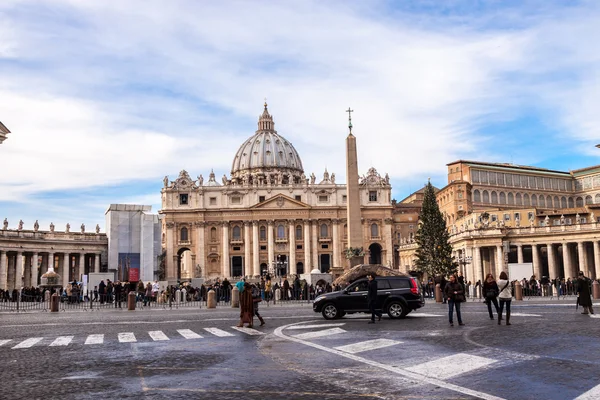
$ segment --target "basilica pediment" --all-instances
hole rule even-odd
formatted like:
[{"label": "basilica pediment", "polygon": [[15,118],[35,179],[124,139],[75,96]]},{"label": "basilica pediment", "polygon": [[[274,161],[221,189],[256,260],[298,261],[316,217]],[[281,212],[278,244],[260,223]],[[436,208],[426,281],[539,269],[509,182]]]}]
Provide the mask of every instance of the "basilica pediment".
[{"label": "basilica pediment", "polygon": [[310,206],[300,201],[291,198],[282,194],[280,194],[273,197],[255,205],[249,208],[254,209],[309,209]]}]

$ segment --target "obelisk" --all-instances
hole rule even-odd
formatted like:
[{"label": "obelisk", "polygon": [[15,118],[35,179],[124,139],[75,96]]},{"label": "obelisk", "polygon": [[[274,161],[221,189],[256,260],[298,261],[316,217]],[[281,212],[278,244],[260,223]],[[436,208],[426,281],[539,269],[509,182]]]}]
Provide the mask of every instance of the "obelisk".
[{"label": "obelisk", "polygon": [[349,114],[349,134],[346,139],[346,168],[347,190],[347,214],[348,236],[348,248],[354,250],[355,255],[348,259],[347,269],[363,263],[364,257],[357,254],[363,251],[363,240],[361,220],[361,213],[358,168],[356,138],[352,133],[351,113],[354,111],[349,108],[347,111]]}]

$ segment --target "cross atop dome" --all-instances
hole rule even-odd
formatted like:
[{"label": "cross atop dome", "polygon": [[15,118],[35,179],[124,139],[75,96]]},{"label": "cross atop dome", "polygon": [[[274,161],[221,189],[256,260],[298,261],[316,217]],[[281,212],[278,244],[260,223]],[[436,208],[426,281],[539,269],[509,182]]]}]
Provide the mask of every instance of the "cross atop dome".
[{"label": "cross atop dome", "polygon": [[259,118],[258,125],[258,131],[274,131],[274,124],[272,116],[269,114],[266,100],[265,98],[264,109],[264,110],[262,114]]}]

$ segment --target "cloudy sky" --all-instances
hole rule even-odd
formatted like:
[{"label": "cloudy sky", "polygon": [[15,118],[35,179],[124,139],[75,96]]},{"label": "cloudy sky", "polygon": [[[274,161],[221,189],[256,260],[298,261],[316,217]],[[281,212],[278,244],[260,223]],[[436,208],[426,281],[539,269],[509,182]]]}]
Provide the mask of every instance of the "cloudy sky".
[{"label": "cloudy sky", "polygon": [[104,212],[110,203],[151,204],[156,212],[160,207],[159,193],[165,174],[174,179],[181,169],[207,177],[212,167],[218,177],[229,172],[236,149],[253,134],[266,97],[279,133],[291,141],[299,152],[306,172],[320,176],[326,168],[344,182],[344,140],[347,133],[347,107],[354,108],[353,123],[359,146],[359,168],[363,174],[371,165],[391,177],[395,198],[402,199],[430,179],[439,188],[446,184],[446,164],[457,159],[503,162],[566,170],[600,164],[600,151],[593,146],[600,142],[600,2],[594,1],[346,1],[241,1],[65,0],[27,1],[1,0],[0,9],[0,120],[13,132],[0,147],[0,219],[7,217],[13,229],[21,218],[29,230],[37,218],[44,230],[52,220],[61,230],[66,223],[104,226]]}]

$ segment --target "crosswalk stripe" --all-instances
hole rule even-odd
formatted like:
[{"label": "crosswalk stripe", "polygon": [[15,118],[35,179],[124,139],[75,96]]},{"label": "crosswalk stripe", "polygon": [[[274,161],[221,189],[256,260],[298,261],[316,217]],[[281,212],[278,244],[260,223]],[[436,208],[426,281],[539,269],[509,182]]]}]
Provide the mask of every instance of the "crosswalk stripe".
[{"label": "crosswalk stripe", "polygon": [[88,335],[88,336],[84,344],[86,345],[95,344],[102,344],[104,341],[104,334],[91,334],[93,335]]},{"label": "crosswalk stripe", "polygon": [[333,327],[337,327],[345,325],[345,323],[333,323],[329,324],[324,324],[304,325],[300,325],[292,326],[287,328],[288,330],[295,329],[309,329],[316,328]]},{"label": "crosswalk stripe", "polygon": [[592,318],[600,318],[600,314],[590,314],[589,317]]},{"label": "crosswalk stripe", "polygon": [[575,399],[573,400],[592,400],[599,399],[600,397],[600,385],[595,386],[595,387],[579,396]]},{"label": "crosswalk stripe", "polygon": [[293,337],[300,339],[311,339],[320,337],[324,336],[328,336],[343,333],[347,332],[346,331],[340,328],[330,328],[332,329],[321,330],[323,331],[308,332],[300,334],[294,335]]},{"label": "crosswalk stripe", "polygon": [[50,345],[51,347],[56,346],[67,346],[73,340],[74,336],[63,336],[56,338]]},{"label": "crosswalk stripe", "polygon": [[150,331],[148,332],[151,338],[155,341],[164,341],[171,340],[161,331]]},{"label": "crosswalk stripe", "polygon": [[204,330],[216,336],[221,337],[227,337],[234,336],[234,335],[230,333],[220,329],[216,328],[204,328]]},{"label": "crosswalk stripe", "polygon": [[10,339],[6,339],[4,340],[0,340],[0,346],[4,346],[3,345],[10,342],[12,340]]},{"label": "crosswalk stripe", "polygon": [[195,339],[202,338],[202,336],[196,333],[189,329],[181,329],[176,331],[186,339]]},{"label": "crosswalk stripe", "polygon": [[118,338],[119,342],[124,343],[132,342],[136,342],[137,340],[133,332],[123,332],[125,333],[120,333],[118,334]]},{"label": "crosswalk stripe", "polygon": [[408,317],[443,317],[444,315],[435,314],[425,313],[415,313],[413,312],[408,314]]},{"label": "crosswalk stripe", "polygon": [[430,377],[434,377],[438,379],[443,380],[466,373],[473,370],[476,370],[496,362],[496,360],[462,353],[456,354],[427,362],[411,367],[405,369],[409,371]]},{"label": "crosswalk stripe", "polygon": [[42,340],[44,338],[40,337],[35,337],[37,338],[29,338],[21,342],[12,348],[14,349],[25,348],[29,348],[31,347]]},{"label": "crosswalk stripe", "polygon": [[232,328],[239,331],[249,335],[262,335],[265,333],[256,330],[252,328],[242,327],[232,326]]},{"label": "crosswalk stripe", "polygon": [[519,313],[512,313],[511,316],[515,316],[530,317],[540,317],[543,315],[537,314]]},{"label": "crosswalk stripe", "polygon": [[335,349],[346,352],[347,353],[354,354],[362,352],[391,346],[403,343],[403,342],[387,339],[376,339],[374,340],[370,340],[343,346],[335,347]]}]

